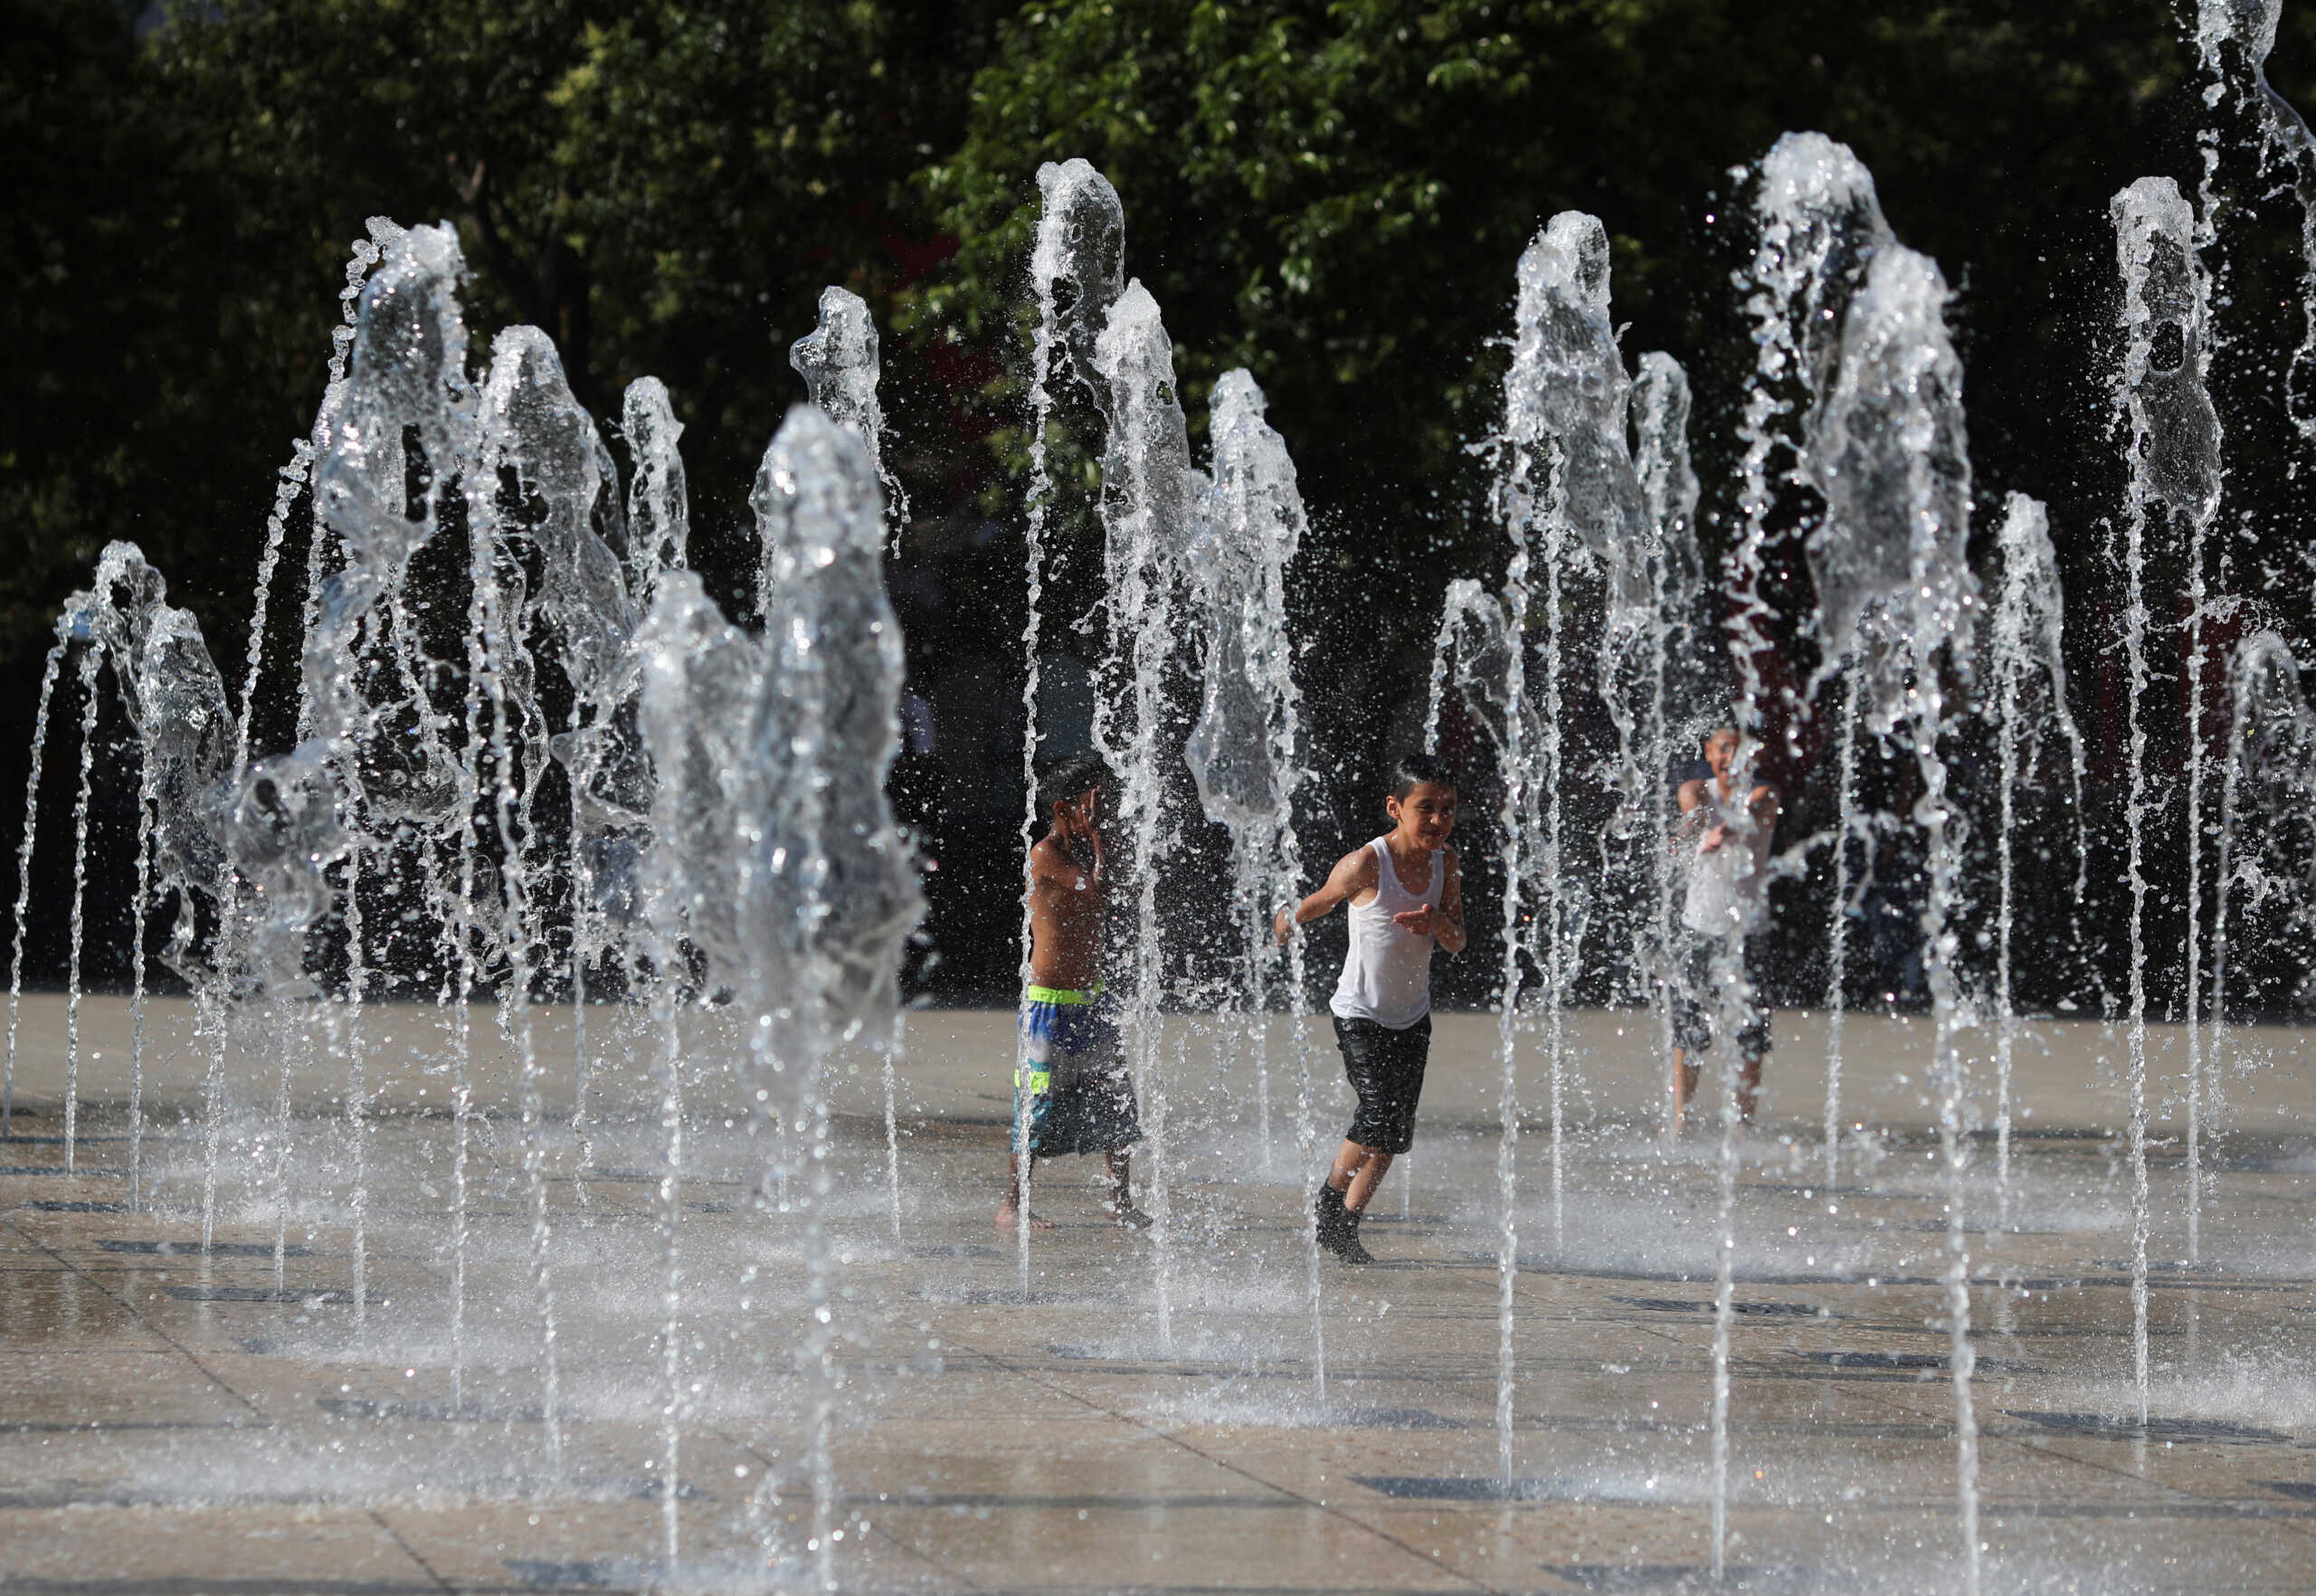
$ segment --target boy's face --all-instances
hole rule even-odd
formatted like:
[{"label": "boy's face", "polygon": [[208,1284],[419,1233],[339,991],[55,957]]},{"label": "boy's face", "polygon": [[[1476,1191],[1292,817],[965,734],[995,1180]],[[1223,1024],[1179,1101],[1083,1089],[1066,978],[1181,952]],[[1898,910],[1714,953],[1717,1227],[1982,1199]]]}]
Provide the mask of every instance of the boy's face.
[{"label": "boy's face", "polygon": [[1452,831],[1456,817],[1457,800],[1457,788],[1448,783],[1419,783],[1403,797],[1387,799],[1387,811],[1402,834],[1425,850],[1435,850],[1444,845]]},{"label": "boy's face", "polygon": [[1105,788],[1096,784],[1073,799],[1058,802],[1056,805],[1056,821],[1065,833],[1090,837],[1096,832],[1103,817],[1106,797]]},{"label": "boy's face", "polygon": [[1707,737],[1704,745],[1704,758],[1715,777],[1726,777],[1733,765],[1739,745],[1738,734],[1732,728],[1720,728]]}]

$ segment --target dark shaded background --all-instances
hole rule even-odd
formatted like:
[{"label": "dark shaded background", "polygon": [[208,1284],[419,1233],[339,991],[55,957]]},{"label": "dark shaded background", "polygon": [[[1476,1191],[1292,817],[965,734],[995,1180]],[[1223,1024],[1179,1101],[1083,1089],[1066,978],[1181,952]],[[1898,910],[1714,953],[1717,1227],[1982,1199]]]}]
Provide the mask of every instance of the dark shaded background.
[{"label": "dark shaded background", "polygon": [[[2222,340],[2215,377],[2231,460],[2213,575],[2244,602],[2216,632],[2215,652],[2259,624],[2304,641],[2311,576],[2280,360],[2300,338],[2299,203],[2262,176],[2241,107],[2207,109],[2180,15],[2157,4],[1509,3],[1106,1],[702,0],[686,5],[505,0],[291,0],[142,7],[103,0],[0,0],[0,794],[18,791],[49,618],[109,537],[136,538],[195,613],[236,686],[273,476],[318,401],[346,252],[369,214],[458,225],[479,358],[498,325],[529,320],[555,336],[579,397],[603,417],[635,375],[663,377],[687,427],[695,563],[736,615],[755,546],[745,498],[758,454],[800,387],[784,359],[829,281],[862,292],[884,326],[888,446],[912,508],[890,579],[935,746],[906,763],[900,788],[933,855],[930,993],[946,1001],[1001,997],[1014,977],[1020,807],[1023,277],[1039,162],[1082,154],[1109,174],[1128,207],[1128,265],[1164,306],[1194,431],[1220,372],[1248,365],[1296,457],[1314,524],[1292,584],[1315,768],[1301,825],[1314,868],[1380,829],[1381,770],[1414,736],[1440,593],[1451,576],[1499,577],[1504,552],[1470,445],[1494,425],[1515,257],[1546,217],[1574,206],[1607,223],[1628,359],[1664,347],[1690,368],[1708,556],[1729,540],[1736,405],[1752,354],[1733,276],[1751,255],[1740,167],[1790,128],[1827,131],[1871,166],[1895,232],[1942,262],[1965,365],[1983,546],[2011,489],[2046,499],[2068,588],[2074,703],[2091,741],[2092,898],[2074,931],[2070,821],[2047,760],[2027,801],[2026,999],[2043,1005],[2121,984],[2120,581],[2110,554],[2122,485],[2107,385],[2116,302],[2108,196],[2142,172],[2199,178],[2198,132],[2217,139]],[[2149,702],[2167,844],[2153,850],[2158,996],[2176,1002],[2184,906],[2177,778],[2185,756],[2178,533],[2155,529],[2156,686]],[[130,803],[100,719],[90,970],[123,979]],[[64,970],[72,741],[52,742],[27,974],[52,982]],[[1098,549],[1083,407],[1064,404],[1059,646]],[[1823,992],[1824,850],[1811,877],[1781,886],[1774,983],[1788,1002]],[[1894,845],[1852,996],[1906,1002],[1910,860]],[[2250,938],[2239,991],[2270,1010],[2296,992],[2306,949],[2281,909]],[[1772,772],[1789,793],[1788,845],[1826,824],[1831,794],[1821,717]],[[2288,99],[2316,104],[2316,16],[2291,9],[2270,74]],[[291,639],[273,631],[260,730],[286,738]],[[1443,973],[1454,1001],[1485,1001],[1495,959],[1486,935]],[[1978,814],[1993,813],[1986,737],[1966,731],[1951,750]],[[1220,907],[1205,870],[1169,896],[1186,926]],[[1579,749],[1606,746],[1599,705],[1576,697],[1570,728]],[[1886,806],[1911,803],[1903,774],[1869,760],[1867,788]],[[1797,618],[1809,592],[1789,547],[1777,592]],[[1790,670],[1816,663],[1798,618],[1779,635]],[[1586,981],[1597,998],[1618,980],[1614,949],[1595,949]],[[1468,814],[1464,842],[1476,860],[1493,844],[1485,813]],[[1183,954],[1185,980],[1219,974],[1213,956]],[[301,581],[302,524],[282,579]]]}]

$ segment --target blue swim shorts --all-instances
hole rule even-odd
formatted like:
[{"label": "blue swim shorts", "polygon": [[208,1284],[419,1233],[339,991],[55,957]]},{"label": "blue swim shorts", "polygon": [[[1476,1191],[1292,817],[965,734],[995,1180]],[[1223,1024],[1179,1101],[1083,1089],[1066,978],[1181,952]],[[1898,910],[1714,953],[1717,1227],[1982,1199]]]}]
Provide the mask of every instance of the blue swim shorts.
[{"label": "blue swim shorts", "polygon": [[1136,1100],[1124,1062],[1119,1034],[1099,990],[1075,992],[1032,985],[1026,989],[1020,1019],[1020,1052],[1016,1072],[1013,1127],[1008,1146],[1019,1153],[1020,1125],[1026,1099],[1030,1154],[1040,1157],[1117,1151],[1141,1139]]}]

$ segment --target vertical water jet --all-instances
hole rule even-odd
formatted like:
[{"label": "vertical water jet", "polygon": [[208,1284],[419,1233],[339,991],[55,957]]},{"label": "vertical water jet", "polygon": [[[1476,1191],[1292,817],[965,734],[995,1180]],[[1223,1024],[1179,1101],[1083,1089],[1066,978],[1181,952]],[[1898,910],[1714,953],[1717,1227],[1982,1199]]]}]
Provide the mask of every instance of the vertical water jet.
[{"label": "vertical water jet", "polygon": [[2001,582],[1990,621],[1993,729],[1997,742],[2000,797],[1997,833],[1996,1013],[1998,1198],[1999,1224],[2008,1226],[2011,1198],[2012,1068],[2017,1027],[2013,988],[2013,937],[2016,919],[2014,852],[2017,790],[2038,762],[2035,682],[2039,678],[2049,706],[2045,714],[2068,742],[2077,843],[2074,898],[2080,905],[2087,869],[2082,793],[2085,767],[2083,740],[2068,705],[2063,651],[2063,599],[2045,506],[2025,494],[2012,492],[1997,540],[2001,553]]},{"label": "vertical water jet", "polygon": [[828,1051],[894,1010],[901,947],[924,910],[914,861],[889,808],[885,784],[900,744],[901,636],[882,584],[883,509],[876,473],[860,438],[809,406],[792,411],[767,452],[765,472],[776,492],[757,501],[761,537],[774,565],[774,609],[765,632],[765,667],[736,811],[742,866],[737,903],[749,952],[744,988],[755,1022],[751,1058],[760,1078],[810,1134],[810,1178],[805,1182],[808,1302],[813,1323],[802,1347],[814,1381],[810,1446],[817,1577],[823,1589],[835,1590],[834,1524],[837,1498],[831,1448],[839,1336],[826,1231],[828,1115],[818,1076]]},{"label": "vertical water jet", "polygon": [[1978,586],[1966,560],[1971,480],[1962,405],[1962,372],[1943,323],[1949,291],[1934,261],[1900,245],[1878,249],[1844,318],[1837,375],[1825,396],[1806,462],[1827,505],[1824,522],[1804,543],[1818,594],[1819,632],[1831,656],[1856,655],[1852,681],[1865,696],[1867,727],[1910,741],[1923,788],[1913,814],[1923,831],[1929,885],[1920,925],[1934,1017],[1932,1061],[1947,1207],[1947,1314],[1957,1432],[1956,1484],[1967,1591],[1979,1590],[1978,1468],[1968,1247],[1963,1200],[1968,1154],[1966,1083],[1955,1033],[1961,1022],[1958,916],[1964,822],[1949,794],[1949,769],[1939,746],[1949,727],[1948,680],[1969,681]]},{"label": "vertical water jet", "polygon": [[[1097,406],[1107,408],[1109,390],[1092,366],[1094,345],[1123,287],[1123,204],[1106,179],[1082,158],[1040,165],[1038,176],[1042,204],[1030,269],[1038,311],[1030,371],[1030,479],[1025,503],[1024,742],[1023,748],[1024,817],[1022,842],[1025,856],[1049,819],[1038,812],[1039,708],[1042,671],[1042,610],[1047,574],[1046,532],[1055,492],[1048,464],[1056,379],[1065,370],[1080,382]],[[1029,1213],[1032,1170],[1027,1153],[1032,1100],[1026,1088],[1027,1061],[1017,1024],[1014,1146],[1019,1149],[1018,1199],[1021,1213]],[[1030,899],[1024,889],[1020,934],[1020,985],[1027,989],[1031,969]],[[1020,1287],[1025,1301],[1030,1289],[1030,1225],[1016,1228]]]},{"label": "vertical water jet", "polygon": [[[1249,373],[1234,368],[1215,385],[1210,422],[1214,487],[1189,559],[1202,621],[1201,708],[1183,749],[1207,818],[1229,830],[1233,867],[1232,917],[1244,932],[1245,1006],[1255,1033],[1259,1139],[1267,1165],[1268,1135],[1265,987],[1276,950],[1271,910],[1298,890],[1303,866],[1294,820],[1294,795],[1306,776],[1298,761],[1300,703],[1287,626],[1286,572],[1308,526],[1292,460],[1282,439],[1265,419],[1267,401]],[[1314,1167],[1305,1156],[1296,1187],[1316,1246]],[[1311,1297],[1315,1377],[1324,1396],[1324,1335],[1315,1289]],[[1299,1054],[1303,998],[1298,972],[1289,972]]]},{"label": "vertical water jet", "polygon": [[1186,420],[1177,395],[1171,346],[1155,301],[1136,280],[1112,305],[1093,354],[1094,367],[1109,388],[1109,423],[1102,494],[1109,651],[1095,724],[1095,741],[1119,776],[1118,823],[1128,838],[1127,875],[1136,902],[1127,995],[1120,1028],[1132,1036],[1132,1074],[1148,1108],[1146,1145],[1159,1337],[1163,1347],[1172,1346],[1172,1299],[1175,1242],[1169,1192],[1172,1153],[1166,1133],[1168,1084],[1159,1068],[1164,971],[1157,898],[1158,875],[1176,841],[1164,804],[1168,702],[1166,672],[1173,653],[1176,599],[1207,483],[1190,465]]},{"label": "vertical water jet", "polygon": [[1685,727],[1694,709],[1687,669],[1676,670],[1675,660],[1688,654],[1703,583],[1694,520],[1701,487],[1691,462],[1687,432],[1692,402],[1686,373],[1668,354],[1651,351],[1642,356],[1633,387],[1634,461],[1648,530],[1647,569],[1651,588],[1643,673],[1647,697],[1642,774],[1651,794],[1646,811],[1648,914],[1644,957],[1635,964],[1649,972],[1648,992],[1659,1034],[1659,1050],[1669,1069],[1674,1043],[1672,985],[1677,978],[1675,882],[1670,842],[1674,820],[1670,775],[1675,719]]},{"label": "vertical water jet", "polygon": [[[2116,421],[2130,435],[2121,561],[2126,580],[2127,739],[2129,793],[2126,812],[2131,956],[2129,1041],[2133,1221],[2133,1344],[2140,1422],[2147,1419],[2149,1363],[2146,1276],[2150,1203],[2146,1159],[2147,989],[2145,917],[2149,886],[2142,870],[2149,814],[2148,737],[2143,704],[2151,674],[2147,656],[2148,612],[2145,589],[2150,522],[2176,515],[2188,524],[2191,603],[2190,669],[2199,676],[2203,534],[2217,507],[2221,487],[2219,425],[2203,382],[2203,343],[2209,293],[2196,256],[2196,217],[2171,178],[2144,176],[2116,195],[2111,204],[2122,288],[2123,357],[2112,388]],[[2189,699],[2196,743],[2188,749],[2192,804],[2200,793],[2200,691]],[[2189,962],[2195,962],[2201,917],[2197,880],[2188,906]],[[2201,999],[2193,981],[2187,996],[2191,1010]],[[2200,827],[2199,813],[2190,825],[2190,848]]]}]

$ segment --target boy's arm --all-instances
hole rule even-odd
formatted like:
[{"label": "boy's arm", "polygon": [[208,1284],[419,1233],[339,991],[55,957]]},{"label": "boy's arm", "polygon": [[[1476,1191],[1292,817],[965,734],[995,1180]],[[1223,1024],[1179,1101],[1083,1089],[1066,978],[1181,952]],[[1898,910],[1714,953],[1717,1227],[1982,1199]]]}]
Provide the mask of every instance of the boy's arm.
[{"label": "boy's arm", "polygon": [[1766,784],[1756,786],[1749,797],[1749,807],[1755,824],[1754,846],[1756,853],[1764,860],[1769,854],[1781,810],[1776,788]]},{"label": "boy's arm", "polygon": [[1362,848],[1339,860],[1324,886],[1295,905],[1282,907],[1275,915],[1273,931],[1281,945],[1287,941],[1295,926],[1326,916],[1362,889],[1376,885],[1375,855],[1372,848]]},{"label": "boy's arm", "polygon": [[1691,844],[1698,834],[1704,783],[1693,779],[1681,784],[1675,793],[1677,811],[1667,836],[1668,850],[1677,854]]},{"label": "boy's arm", "polygon": [[1467,940],[1462,913],[1459,856],[1452,847],[1445,849],[1445,877],[1439,906],[1404,912],[1394,917],[1395,923],[1415,934],[1432,936],[1442,949],[1451,955],[1462,952]]},{"label": "boy's arm", "polygon": [[1777,790],[1772,786],[1766,784],[1756,785],[1751,796],[1750,805],[1758,824],[1765,830],[1773,830],[1780,812],[1780,805]]}]

